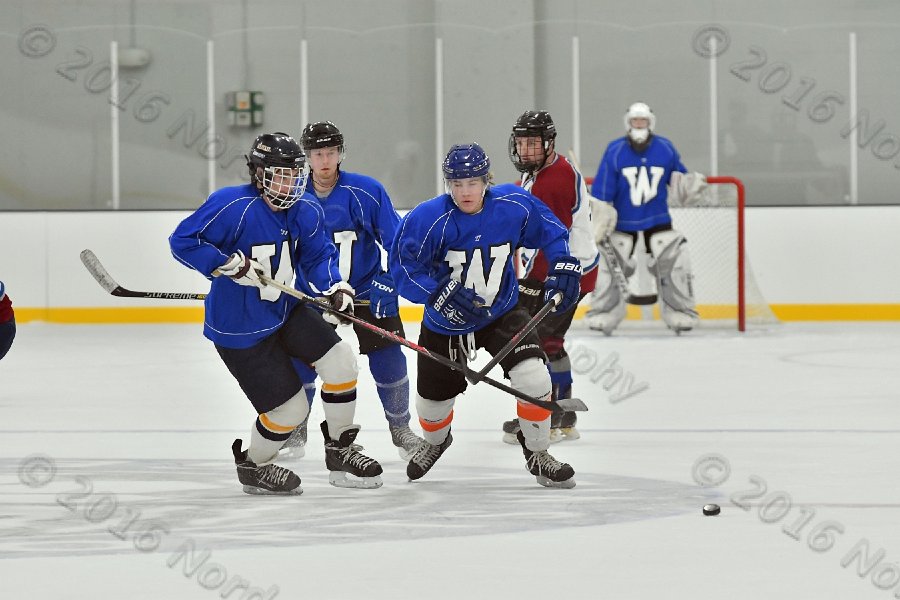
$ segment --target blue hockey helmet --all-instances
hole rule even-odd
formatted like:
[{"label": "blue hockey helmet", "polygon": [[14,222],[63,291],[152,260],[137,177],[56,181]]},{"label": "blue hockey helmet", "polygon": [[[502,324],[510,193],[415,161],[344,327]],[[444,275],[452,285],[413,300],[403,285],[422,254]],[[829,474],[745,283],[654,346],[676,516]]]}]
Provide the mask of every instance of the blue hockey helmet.
[{"label": "blue hockey helmet", "polygon": [[490,160],[480,145],[476,143],[452,145],[442,164],[443,175],[446,180],[464,179],[482,177],[488,178],[490,170]]}]

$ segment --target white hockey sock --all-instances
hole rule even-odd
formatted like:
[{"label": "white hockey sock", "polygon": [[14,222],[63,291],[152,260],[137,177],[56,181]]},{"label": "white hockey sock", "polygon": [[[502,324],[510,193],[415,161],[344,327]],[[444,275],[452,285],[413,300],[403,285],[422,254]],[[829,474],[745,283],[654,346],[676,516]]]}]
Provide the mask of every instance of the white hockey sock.
[{"label": "white hockey sock", "polygon": [[423,432],[423,437],[429,444],[440,445],[447,437],[452,420],[455,397],[447,400],[429,400],[417,394],[416,399],[416,409]]},{"label": "white hockey sock", "polygon": [[272,462],[276,457],[279,450],[284,443],[284,440],[277,441],[268,439],[262,436],[254,423],[250,438],[250,445],[247,451],[250,460],[259,466]]},{"label": "white hockey sock", "polygon": [[337,439],[341,432],[353,423],[356,401],[354,400],[347,402],[331,402],[323,401],[322,404],[328,426],[329,436],[333,439]]},{"label": "white hockey sock", "polygon": [[535,452],[549,449],[550,441],[550,425],[551,419],[548,417],[541,421],[534,421],[526,419],[522,417],[518,417],[521,430],[525,439],[525,446],[530,450]]}]

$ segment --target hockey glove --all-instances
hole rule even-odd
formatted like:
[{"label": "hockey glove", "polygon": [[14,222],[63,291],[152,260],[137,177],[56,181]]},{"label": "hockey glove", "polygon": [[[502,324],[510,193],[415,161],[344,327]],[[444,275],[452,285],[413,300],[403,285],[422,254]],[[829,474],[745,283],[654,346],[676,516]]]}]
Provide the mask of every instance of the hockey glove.
[{"label": "hockey glove", "polygon": [[582,268],[578,260],[570,256],[566,256],[553,261],[544,284],[544,303],[548,302],[558,292],[562,293],[563,297],[561,301],[552,312],[557,313],[565,312],[578,303],[580,292],[580,280],[582,272]]},{"label": "hockey glove", "polygon": [[594,236],[596,242],[600,242],[608,237],[615,229],[618,217],[617,212],[612,203],[600,200],[592,199],[590,203],[591,209],[591,219]]},{"label": "hockey glove", "polygon": [[436,311],[453,327],[463,327],[476,324],[480,320],[490,317],[490,312],[484,304],[484,300],[478,296],[473,289],[465,287],[459,280],[449,279],[434,292],[429,299],[429,304]]},{"label": "hockey glove", "polygon": [[526,309],[530,315],[536,314],[542,306],[544,293],[544,286],[542,282],[536,279],[520,279],[518,282],[518,305]]},{"label": "hockey glove", "polygon": [[398,299],[392,277],[388,272],[382,272],[373,279],[371,283],[371,287],[369,296],[370,300],[370,309],[373,315],[378,319],[398,316],[399,312],[398,303]]},{"label": "hockey glove", "polygon": [[240,285],[257,287],[261,289],[267,287],[260,279],[260,275],[266,274],[263,266],[256,260],[245,256],[242,251],[239,250],[230,256],[228,261],[218,268],[219,273],[227,276]]},{"label": "hockey glove", "polygon": [[350,285],[342,281],[335,284],[330,288],[324,292],[324,296],[331,305],[332,310],[323,312],[323,319],[334,325],[348,325],[352,323],[347,319],[341,318],[340,314],[354,315],[354,296],[355,292]]}]

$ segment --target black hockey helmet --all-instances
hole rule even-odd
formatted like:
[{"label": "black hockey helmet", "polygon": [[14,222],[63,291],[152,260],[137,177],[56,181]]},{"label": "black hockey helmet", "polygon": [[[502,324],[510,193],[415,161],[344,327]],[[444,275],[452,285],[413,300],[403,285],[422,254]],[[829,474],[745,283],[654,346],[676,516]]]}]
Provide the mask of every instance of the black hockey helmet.
[{"label": "black hockey helmet", "polygon": [[299,144],[289,135],[283,132],[276,132],[259,135],[254,141],[249,154],[246,157],[251,179],[256,186],[275,207],[285,210],[294,204],[305,189],[307,175],[305,154]]},{"label": "black hockey helmet", "polygon": [[[549,112],[541,110],[539,111],[527,111],[520,115],[513,126],[508,145],[508,151],[510,159],[518,171],[525,173],[536,171],[543,167],[548,157],[557,134],[555,125]],[[542,141],[543,151],[543,158],[539,164],[531,162],[527,163],[522,160],[518,153],[515,139],[522,137],[539,137]]]},{"label": "black hockey helmet", "polygon": [[338,147],[340,152],[344,153],[344,138],[342,134],[335,124],[329,121],[318,122],[307,124],[302,133],[301,138],[301,143],[304,151],[308,152],[313,149],[332,147]]}]

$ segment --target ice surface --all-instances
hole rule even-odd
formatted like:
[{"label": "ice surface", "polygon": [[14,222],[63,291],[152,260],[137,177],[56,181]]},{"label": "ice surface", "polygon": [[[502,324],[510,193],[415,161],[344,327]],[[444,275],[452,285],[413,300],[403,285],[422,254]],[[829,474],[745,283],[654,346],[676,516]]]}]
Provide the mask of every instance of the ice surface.
[{"label": "ice surface", "polygon": [[[374,491],[329,487],[318,427],[312,427],[306,458],[288,465],[302,477],[304,494],[298,497],[256,497],[242,494],[229,452],[232,439],[247,436],[255,414],[198,326],[69,326],[32,323],[20,325],[16,343],[0,365],[0,432],[0,579],[3,598],[343,598],[368,599],[553,598],[727,598],[732,599],[893,598],[900,580],[900,484],[900,323],[791,324],[752,333],[694,332],[677,338],[661,328],[624,331],[609,339],[580,329],[571,333],[569,347],[576,369],[575,393],[592,408],[578,420],[583,439],[551,446],[551,453],[575,466],[578,485],[572,490],[544,489],[526,472],[520,448],[501,443],[501,423],[515,414],[514,401],[484,384],[471,387],[456,404],[453,445],[424,479],[411,484],[392,444],[364,358],[356,420],[364,427],[358,441],[385,466],[384,487]],[[703,517],[700,508],[710,501],[722,505],[720,517]],[[620,380],[612,386],[601,370],[622,368]],[[709,481],[722,479],[720,486],[698,486],[694,474]],[[628,376],[634,394],[623,397],[622,385]],[[323,418],[317,402],[311,423]],[[416,358],[409,352],[412,384]]]}]

